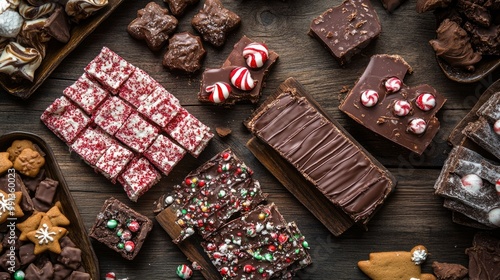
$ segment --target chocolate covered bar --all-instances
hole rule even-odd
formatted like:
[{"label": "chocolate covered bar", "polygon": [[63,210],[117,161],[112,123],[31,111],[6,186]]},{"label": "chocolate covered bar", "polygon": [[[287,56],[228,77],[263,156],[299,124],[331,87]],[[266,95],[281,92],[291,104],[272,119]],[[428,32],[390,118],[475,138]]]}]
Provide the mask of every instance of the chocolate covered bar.
[{"label": "chocolate covered bar", "polygon": [[373,40],[378,37],[381,31],[381,27],[378,16],[369,0],[346,0],[338,6],[330,8],[313,20],[310,26],[309,34],[319,40],[325,48],[333,55],[340,65],[344,65],[349,62],[354,55],[360,52],[364,48]]},{"label": "chocolate covered bar", "polygon": [[500,239],[491,234],[483,232],[480,232],[475,234],[472,247],[466,249],[466,253],[469,257],[469,279],[472,280],[497,279],[500,274],[500,267],[498,264],[498,259],[500,259]]},{"label": "chocolate covered bar", "polygon": [[402,83],[407,72],[411,73],[412,69],[400,55],[373,55],[364,72],[355,85],[339,106],[340,110],[370,130],[418,154],[422,154],[439,130],[440,124],[435,115],[447,100],[432,87],[426,84],[410,87]]},{"label": "chocolate covered bar", "polygon": [[396,182],[395,178],[336,123],[326,117],[304,97],[303,88],[292,77],[281,85],[277,95],[271,97],[259,108],[245,124],[250,131],[290,163],[332,203],[332,207],[337,206],[348,215],[355,222],[367,223],[395,186]]}]

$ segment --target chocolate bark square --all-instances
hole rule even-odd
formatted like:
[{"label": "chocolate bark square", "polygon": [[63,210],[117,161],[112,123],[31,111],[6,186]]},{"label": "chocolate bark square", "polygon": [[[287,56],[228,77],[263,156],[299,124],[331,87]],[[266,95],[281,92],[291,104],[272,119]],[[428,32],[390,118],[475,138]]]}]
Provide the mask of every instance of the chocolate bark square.
[{"label": "chocolate bark square", "polygon": [[138,153],[144,152],[155,139],[158,135],[159,129],[145,120],[137,113],[132,113],[125,122],[120,129],[116,132],[115,137],[123,143],[133,150]]},{"label": "chocolate bark square", "polygon": [[147,159],[143,157],[139,158],[134,158],[128,165],[125,171],[118,177],[118,181],[122,184],[126,193],[130,200],[135,202],[154,185],[161,179],[161,175],[159,173]]},{"label": "chocolate bark square", "polygon": [[106,132],[111,135],[114,135],[121,127],[133,111],[133,108],[126,103],[121,99],[115,96],[114,96],[107,99],[104,104],[99,107],[94,115],[93,114],[92,120]]},{"label": "chocolate bark square", "polygon": [[81,108],[89,115],[93,114],[95,110],[108,96],[108,92],[104,89],[96,82],[90,79],[85,72],[77,81],[70,86],[63,90],[63,94],[77,104]]},{"label": "chocolate bark square", "polygon": [[373,40],[378,37],[381,31],[381,27],[378,16],[369,0],[347,0],[338,6],[330,8],[313,20],[310,26],[309,34],[316,38],[333,55],[340,65],[344,65],[350,61],[352,56],[360,52],[364,48]]},{"label": "chocolate bark square", "polygon": [[97,217],[95,222],[90,231],[89,236],[93,238],[107,246],[111,249],[119,253],[124,258],[130,260],[134,259],[139,252],[148,235],[152,228],[153,224],[151,220],[145,216],[135,211],[115,198],[111,197],[105,201],[103,206]]}]

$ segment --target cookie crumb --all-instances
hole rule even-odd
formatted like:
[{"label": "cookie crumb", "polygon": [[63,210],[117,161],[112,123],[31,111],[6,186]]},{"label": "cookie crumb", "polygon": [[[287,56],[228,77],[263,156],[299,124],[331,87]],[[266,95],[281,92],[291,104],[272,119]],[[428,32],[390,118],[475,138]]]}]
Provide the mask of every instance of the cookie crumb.
[{"label": "cookie crumb", "polygon": [[216,133],[221,137],[225,137],[231,134],[232,132],[232,130],[230,128],[226,127],[216,127]]}]

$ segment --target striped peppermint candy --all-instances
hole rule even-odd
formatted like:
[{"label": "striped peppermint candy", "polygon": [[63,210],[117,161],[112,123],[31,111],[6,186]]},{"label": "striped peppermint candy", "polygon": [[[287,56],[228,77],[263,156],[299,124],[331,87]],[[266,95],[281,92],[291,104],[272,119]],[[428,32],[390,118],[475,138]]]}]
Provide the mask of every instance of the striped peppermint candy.
[{"label": "striped peppermint candy", "polygon": [[254,42],[247,45],[243,50],[243,56],[246,60],[247,65],[251,68],[258,68],[262,67],[267,60],[269,55],[267,47],[263,44],[258,43]]},{"label": "striped peppermint candy", "polygon": [[436,101],[435,96],[429,93],[421,93],[417,98],[415,102],[418,108],[422,110],[423,111],[428,111],[432,109],[436,106]]},{"label": "striped peppermint candy", "polygon": [[413,133],[419,135],[425,132],[427,125],[425,121],[421,118],[416,118],[412,120],[411,120],[408,127],[408,130]]},{"label": "striped peppermint candy", "polygon": [[210,92],[209,100],[214,103],[221,103],[225,101],[229,96],[231,92],[231,88],[229,84],[224,82],[217,82],[214,84],[206,87],[205,89],[209,94]]},{"label": "striped peppermint candy", "polygon": [[409,102],[405,100],[398,100],[394,103],[393,108],[393,113],[397,116],[403,117],[404,116],[408,115],[411,109],[411,106]]},{"label": "striped peppermint candy", "polygon": [[379,95],[375,90],[365,90],[363,91],[362,91],[360,99],[363,106],[368,107],[372,107],[378,103]]},{"label": "striped peppermint candy", "polygon": [[496,190],[498,195],[500,196],[500,179],[497,179],[495,186]]},{"label": "striped peppermint candy", "polygon": [[256,81],[252,78],[250,73],[248,69],[245,67],[237,67],[231,71],[230,76],[231,83],[237,88],[246,91],[252,90],[255,86],[256,85]]},{"label": "striped peppermint candy", "polygon": [[391,93],[399,91],[401,88],[402,82],[399,78],[395,77],[390,77],[392,78],[387,79],[384,84],[387,91],[387,92]]},{"label": "striped peppermint candy", "polygon": [[483,180],[478,175],[474,174],[467,174],[461,178],[461,182],[463,187],[470,192],[474,193],[478,193],[483,186]]},{"label": "striped peppermint candy", "polygon": [[108,272],[107,274],[106,272],[105,279],[106,280],[116,280],[116,276],[114,272]]},{"label": "striped peppermint candy", "polygon": [[176,271],[178,276],[182,279],[188,279],[192,277],[193,272],[190,267],[184,264],[177,266],[177,271]]},{"label": "striped peppermint candy", "polygon": [[500,135],[500,120],[498,120],[494,123],[493,127],[494,131],[497,135]]}]

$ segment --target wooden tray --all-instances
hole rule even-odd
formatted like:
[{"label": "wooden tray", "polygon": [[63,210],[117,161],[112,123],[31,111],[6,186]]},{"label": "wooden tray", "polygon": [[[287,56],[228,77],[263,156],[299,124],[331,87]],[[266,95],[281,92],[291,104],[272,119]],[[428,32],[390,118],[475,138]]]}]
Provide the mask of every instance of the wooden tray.
[{"label": "wooden tray", "polygon": [[60,201],[62,206],[62,212],[72,223],[67,227],[68,231],[68,235],[71,239],[82,251],[82,264],[86,271],[90,275],[92,280],[97,280],[100,278],[99,273],[99,266],[97,257],[92,246],[85,227],[81,218],[77,207],[72,197],[68,186],[60,169],[52,151],[45,141],[35,134],[24,132],[11,132],[0,136],[0,151],[5,151],[11,144],[15,140],[25,139],[31,141],[39,147],[45,154],[45,169],[47,177],[51,178],[59,182],[54,201]]},{"label": "wooden tray", "polygon": [[108,5],[103,8],[89,18],[73,26],[71,30],[71,36],[69,42],[65,44],[59,43],[52,39],[47,50],[46,56],[35,73],[33,83],[26,80],[19,83],[13,82],[7,74],[0,74],[0,85],[8,92],[23,99],[29,98],[36,90],[71,51],[72,51],[110,15],[124,0],[108,0]]},{"label": "wooden tray", "polygon": [[475,66],[475,71],[472,72],[456,68],[452,66],[442,59],[436,56],[437,63],[447,78],[456,82],[465,83],[473,83],[478,81],[482,79],[488,75],[500,66],[500,59],[496,56],[484,56]]}]

